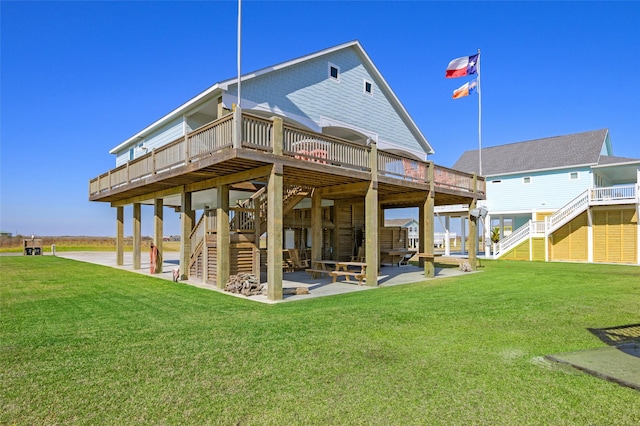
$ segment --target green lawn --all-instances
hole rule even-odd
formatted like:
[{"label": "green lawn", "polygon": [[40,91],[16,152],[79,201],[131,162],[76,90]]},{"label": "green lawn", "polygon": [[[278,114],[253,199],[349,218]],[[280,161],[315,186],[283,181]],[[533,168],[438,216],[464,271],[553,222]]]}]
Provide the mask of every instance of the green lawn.
[{"label": "green lawn", "polygon": [[290,424],[423,425],[514,424],[637,425],[640,421],[640,392],[544,360],[544,355],[604,346],[588,329],[640,323],[640,267],[584,264],[535,263],[508,261],[483,262],[482,273],[421,283],[275,305],[266,305],[159,279],[50,256],[36,257],[0,257],[0,346],[0,424],[139,424],[286,425]]}]

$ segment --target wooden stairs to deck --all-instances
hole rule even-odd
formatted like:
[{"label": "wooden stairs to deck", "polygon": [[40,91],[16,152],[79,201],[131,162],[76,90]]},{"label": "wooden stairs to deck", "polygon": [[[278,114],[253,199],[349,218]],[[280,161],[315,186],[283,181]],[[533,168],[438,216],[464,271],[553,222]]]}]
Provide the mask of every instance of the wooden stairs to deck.
[{"label": "wooden stairs to deck", "polygon": [[[266,187],[257,191],[249,198],[238,204],[237,210],[245,212],[245,214],[231,218],[229,225],[232,231],[242,230],[247,235],[255,235],[255,231],[247,233],[247,228],[259,226],[260,235],[266,232],[267,222],[267,196]],[[207,267],[209,280],[215,280],[217,265],[215,242],[211,239],[216,236],[205,229],[201,236],[192,248],[189,264],[189,275],[198,279],[204,279],[204,271]],[[255,241],[250,242],[232,241],[231,246],[231,258],[233,262],[231,266],[231,273],[251,271],[255,261],[254,257]],[[283,215],[288,213],[301,201],[310,195],[312,188],[297,186],[289,186],[284,188],[283,199]],[[194,232],[198,226],[204,226],[207,213],[205,211],[194,227]],[[259,221],[255,220],[255,213],[259,211]],[[254,207],[258,205],[258,210]]]}]

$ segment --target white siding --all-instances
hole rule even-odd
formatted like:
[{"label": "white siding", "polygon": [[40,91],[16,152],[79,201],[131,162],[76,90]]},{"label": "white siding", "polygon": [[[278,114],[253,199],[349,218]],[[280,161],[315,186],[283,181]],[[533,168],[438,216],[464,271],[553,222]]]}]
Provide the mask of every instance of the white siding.
[{"label": "white siding", "polygon": [[[494,176],[487,179],[487,202],[489,211],[493,214],[502,211],[526,211],[555,210],[563,206],[590,187],[591,174],[589,169],[565,169],[567,170],[529,173],[505,176]],[[578,173],[578,179],[570,179],[571,172]],[[530,177],[530,183],[524,183],[524,177]]]}]

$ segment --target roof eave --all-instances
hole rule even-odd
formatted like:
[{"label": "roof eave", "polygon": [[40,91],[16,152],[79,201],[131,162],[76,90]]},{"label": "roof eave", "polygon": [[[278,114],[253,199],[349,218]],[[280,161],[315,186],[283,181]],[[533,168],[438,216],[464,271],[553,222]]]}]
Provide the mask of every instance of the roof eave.
[{"label": "roof eave", "polygon": [[[355,40],[329,48],[275,65],[263,68],[257,71],[247,74],[241,76],[242,82],[255,78],[267,73],[281,69],[312,59],[319,57],[350,47],[355,47],[370,69],[374,72],[375,76],[382,84],[392,103],[410,128],[411,132],[416,138],[426,154],[431,155],[435,154],[435,150],[431,146],[393,91],[359,42]],[[237,83],[237,77],[225,80],[219,83],[220,89],[227,90],[231,86]]]},{"label": "roof eave", "polygon": [[535,173],[551,171],[560,170],[580,168],[593,168],[595,164],[591,163],[590,164],[574,165],[570,165],[566,166],[549,168],[537,169],[526,170],[511,172],[500,173],[490,174],[485,174],[484,177],[508,176],[525,174],[530,173]]},{"label": "roof eave", "polygon": [[209,97],[217,91],[221,92],[224,90],[220,88],[220,83],[217,83],[193,98],[154,122],[132,136],[120,144],[109,151],[110,154],[117,154],[117,152],[130,145],[146,135],[152,132],[164,124],[174,119],[183,115],[187,110],[195,105],[199,102]]}]

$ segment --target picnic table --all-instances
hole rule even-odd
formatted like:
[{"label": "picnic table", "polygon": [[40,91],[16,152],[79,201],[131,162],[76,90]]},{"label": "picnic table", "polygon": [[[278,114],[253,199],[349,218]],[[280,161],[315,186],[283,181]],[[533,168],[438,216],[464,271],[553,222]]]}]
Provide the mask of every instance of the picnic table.
[{"label": "picnic table", "polygon": [[311,273],[314,279],[319,275],[326,274],[332,276],[334,284],[339,276],[345,276],[345,278],[351,277],[358,281],[359,285],[362,285],[363,280],[366,275],[366,263],[364,262],[336,261],[332,260],[321,260],[317,261],[311,261],[312,267],[305,271]]},{"label": "picnic table", "polygon": [[418,250],[396,249],[397,250],[381,250],[381,254],[387,254],[391,259],[393,265],[397,264],[399,267],[403,264],[407,264],[408,259],[412,257]]}]

